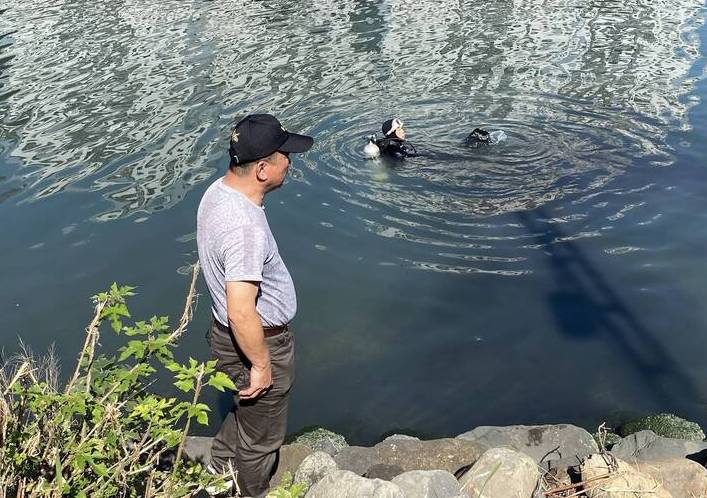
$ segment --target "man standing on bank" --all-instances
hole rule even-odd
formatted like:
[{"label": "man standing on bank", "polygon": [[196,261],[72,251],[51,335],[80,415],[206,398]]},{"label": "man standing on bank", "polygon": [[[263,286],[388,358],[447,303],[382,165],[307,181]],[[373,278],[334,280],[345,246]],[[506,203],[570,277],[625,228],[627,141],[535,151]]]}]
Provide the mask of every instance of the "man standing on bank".
[{"label": "man standing on bank", "polygon": [[235,126],[230,139],[230,165],[225,175],[209,186],[200,202],[197,218],[197,240],[199,259],[212,301],[213,322],[208,337],[213,357],[218,360],[217,368],[229,375],[239,389],[234,395],[234,404],[213,441],[211,456],[213,471],[227,473],[229,464],[237,471],[239,488],[244,495],[258,498],[265,495],[285,435],[289,393],[294,377],[294,344],[288,325],[296,313],[296,297],[293,281],[281,257],[267,221],[263,205],[264,195],[282,186],[290,164],[289,154],[306,152],[313,144],[313,138],[288,132],[275,117],[265,114],[248,115]]}]

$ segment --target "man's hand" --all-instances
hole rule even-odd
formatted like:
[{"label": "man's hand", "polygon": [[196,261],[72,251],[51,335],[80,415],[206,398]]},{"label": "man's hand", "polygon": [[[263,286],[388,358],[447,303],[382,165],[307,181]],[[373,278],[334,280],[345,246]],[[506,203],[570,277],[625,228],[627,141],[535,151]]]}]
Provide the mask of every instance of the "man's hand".
[{"label": "man's hand", "polygon": [[252,365],[250,371],[250,386],[239,392],[239,398],[246,400],[255,399],[264,394],[272,384],[272,375],[269,351],[264,336],[261,320],[256,308],[256,300],[259,288],[259,283],[242,281],[234,282],[229,281],[226,285],[227,305],[228,318],[231,329],[237,344]]},{"label": "man's hand", "polygon": [[266,367],[258,367],[253,365],[250,370],[250,385],[247,389],[239,391],[239,398],[245,400],[256,399],[265,393],[272,385],[272,378],[271,365],[268,363]]}]

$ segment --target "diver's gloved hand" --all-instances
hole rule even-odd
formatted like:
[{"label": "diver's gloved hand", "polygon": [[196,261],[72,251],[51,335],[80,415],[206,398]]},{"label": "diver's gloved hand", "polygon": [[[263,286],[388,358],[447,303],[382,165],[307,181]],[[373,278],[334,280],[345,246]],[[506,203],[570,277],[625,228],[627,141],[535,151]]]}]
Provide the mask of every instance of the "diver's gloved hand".
[{"label": "diver's gloved hand", "polygon": [[419,155],[416,149],[412,144],[407,142],[403,142],[400,146],[400,150],[403,156],[406,157],[415,157]]}]

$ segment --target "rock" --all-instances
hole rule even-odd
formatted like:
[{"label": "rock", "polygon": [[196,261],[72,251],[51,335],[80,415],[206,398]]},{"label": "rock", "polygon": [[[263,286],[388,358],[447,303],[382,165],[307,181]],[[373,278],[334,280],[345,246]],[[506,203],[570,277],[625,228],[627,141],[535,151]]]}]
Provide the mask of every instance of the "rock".
[{"label": "rock", "polygon": [[649,430],[662,437],[695,441],[703,441],[705,438],[705,434],[697,423],[691,422],[671,414],[657,414],[638,418],[622,425],[619,429],[619,435],[625,437],[640,431]]},{"label": "rock", "polygon": [[482,444],[489,448],[500,447],[510,447],[529,456],[539,463],[544,460],[583,457],[598,452],[598,447],[592,436],[584,429],[571,425],[562,424],[558,425],[550,425],[530,426],[520,425],[504,427],[482,426],[457,436],[457,438],[477,442]]},{"label": "rock", "polygon": [[409,471],[395,477],[392,482],[401,488],[406,498],[432,498],[456,496],[460,491],[460,485],[453,475],[446,471],[434,470],[428,471]]},{"label": "rock", "polygon": [[332,455],[333,456],[348,445],[344,437],[326,429],[321,427],[311,431],[303,433],[296,438],[292,443],[305,445],[316,451],[323,451]]},{"label": "rock", "polygon": [[420,439],[416,437],[402,434],[392,434],[384,439],[382,442],[396,441],[401,440],[414,440],[419,441]]},{"label": "rock", "polygon": [[707,442],[699,442],[661,437],[650,431],[646,430],[635,433],[624,438],[612,447],[611,452],[614,456],[630,462],[634,460],[652,460],[678,458],[683,458],[700,452],[707,449]]},{"label": "rock", "polygon": [[329,473],[336,471],[338,468],[334,460],[329,454],[320,451],[316,451],[305,458],[299,466],[294,476],[294,483],[304,483],[309,488]]},{"label": "rock", "polygon": [[306,457],[313,453],[313,450],[307,446],[298,444],[291,444],[287,445],[283,445],[280,450],[278,466],[275,473],[270,481],[270,487],[273,488],[280,484],[281,481],[284,474],[288,472],[293,475]]},{"label": "rock", "polygon": [[445,470],[451,473],[464,466],[475,463],[487,448],[479,443],[460,439],[447,438],[427,441],[405,440],[384,441],[375,445],[373,449],[376,453],[379,461],[387,464],[400,466],[404,471],[419,470]]},{"label": "rock", "polygon": [[349,446],[338,452],[334,459],[337,464],[339,469],[351,471],[360,476],[364,475],[373,466],[382,463],[378,457],[377,452],[371,448],[353,446]]},{"label": "rock", "polygon": [[[651,476],[638,471],[625,462],[619,459],[614,459],[618,467],[611,476],[599,481],[594,481],[592,485],[585,488],[585,493],[588,498],[673,498],[671,494],[663,488],[659,482]],[[590,480],[610,474],[610,466],[602,455],[596,454],[591,456],[581,465],[581,476],[583,480]],[[677,498],[687,498],[686,496],[674,497]]]},{"label": "rock", "polygon": [[531,498],[539,480],[539,473],[535,462],[529,456],[509,448],[498,447],[490,449],[483,454],[470,470],[462,478],[460,482],[462,495],[471,498]]},{"label": "rock", "polygon": [[328,454],[332,456],[336,454],[341,448],[341,446],[337,444],[334,440],[328,439],[323,439],[317,446],[319,450]]},{"label": "rock", "polygon": [[396,465],[392,465],[380,463],[381,464],[374,464],[367,470],[363,476],[372,479],[376,478],[379,479],[390,481],[395,477],[403,473],[404,471],[401,466]]},{"label": "rock", "polygon": [[663,487],[676,498],[683,497],[707,497],[707,470],[702,466],[692,461],[681,458],[676,459],[660,460],[645,462],[639,462],[633,466],[641,472],[652,477],[662,484]]},{"label": "rock", "polygon": [[188,436],[186,439],[184,449],[184,454],[186,459],[205,465],[209,463],[212,443],[213,438],[209,437]]},{"label": "rock", "polygon": [[403,491],[396,484],[378,479],[367,479],[345,470],[339,470],[327,475],[312,487],[306,495],[307,498],[404,498]]}]

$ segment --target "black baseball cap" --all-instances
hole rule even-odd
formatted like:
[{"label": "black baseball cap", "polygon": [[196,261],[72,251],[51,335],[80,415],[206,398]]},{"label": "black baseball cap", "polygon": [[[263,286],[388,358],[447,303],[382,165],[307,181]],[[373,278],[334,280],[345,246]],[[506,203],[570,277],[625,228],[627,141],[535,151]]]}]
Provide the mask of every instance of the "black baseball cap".
[{"label": "black baseball cap", "polygon": [[274,116],[267,114],[253,114],[247,116],[237,123],[231,135],[229,153],[232,160],[235,164],[242,164],[255,161],[266,157],[277,151],[285,153],[301,153],[310,149],[314,141],[312,137],[288,132]]}]

